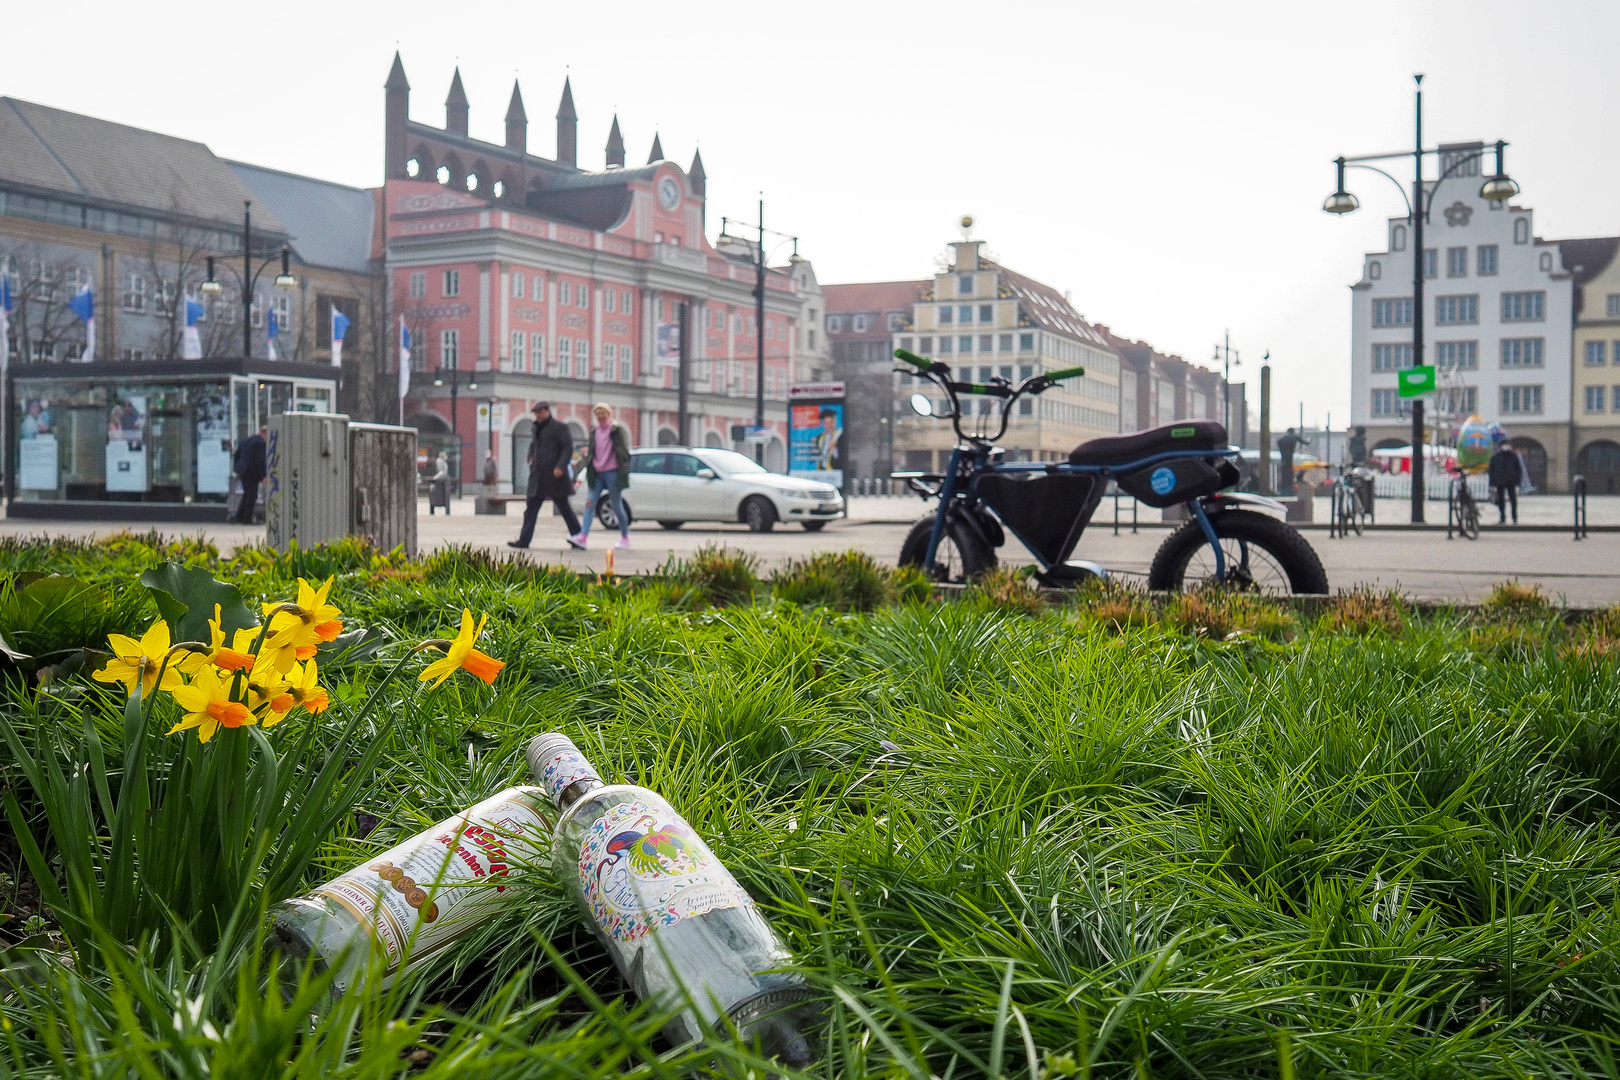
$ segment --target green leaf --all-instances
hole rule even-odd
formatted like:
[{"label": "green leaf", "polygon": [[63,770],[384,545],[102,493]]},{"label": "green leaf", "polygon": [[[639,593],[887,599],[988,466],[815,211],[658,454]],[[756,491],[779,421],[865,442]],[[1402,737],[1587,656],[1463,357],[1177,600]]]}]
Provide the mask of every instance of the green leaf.
[{"label": "green leaf", "polygon": [[139,580],[151,593],[164,619],[169,623],[173,641],[209,641],[209,623],[216,605],[221,608],[221,624],[228,641],[235,630],[258,627],[259,621],[244,602],[236,586],[216,580],[207,570],[199,568],[186,569],[177,563],[171,562],[146,570]]}]

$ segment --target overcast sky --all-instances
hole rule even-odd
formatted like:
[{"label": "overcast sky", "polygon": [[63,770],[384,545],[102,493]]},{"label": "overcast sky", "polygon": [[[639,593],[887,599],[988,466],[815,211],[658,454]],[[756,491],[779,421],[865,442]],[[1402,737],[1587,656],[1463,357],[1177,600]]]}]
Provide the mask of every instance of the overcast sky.
[{"label": "overcast sky", "polygon": [[656,128],[669,157],[685,165],[700,144],[708,173],[711,240],[721,215],[751,216],[762,189],[768,225],[797,235],[824,283],[927,277],[964,212],[978,218],[977,233],[1008,266],[1068,291],[1085,317],[1200,362],[1228,327],[1257,401],[1258,359],[1271,350],[1278,418],[1348,419],[1349,292],[1364,251],[1378,248],[1401,199],[1388,182],[1365,172],[1351,182],[1364,210],[1341,219],[1321,213],[1336,156],[1411,147],[1413,72],[1424,72],[1426,142],[1508,139],[1508,166],[1543,238],[1600,235],[1620,230],[1614,179],[1620,154],[1620,3],[1576,0],[1554,2],[1166,3],[670,3],[279,3],[242,9],[155,0],[133,5],[101,2],[75,9],[71,42],[60,10],[41,4],[10,5],[0,93],[206,142],[220,155],[366,187],[380,182],[384,78],[397,45],[412,85],[412,118],[442,126],[444,93],[458,62],[471,104],[471,134],[500,143],[513,76],[522,80],[534,152],[554,153],[554,114],[565,71],[573,76],[582,164],[599,169],[611,115],[618,111],[632,163],[644,160]]}]

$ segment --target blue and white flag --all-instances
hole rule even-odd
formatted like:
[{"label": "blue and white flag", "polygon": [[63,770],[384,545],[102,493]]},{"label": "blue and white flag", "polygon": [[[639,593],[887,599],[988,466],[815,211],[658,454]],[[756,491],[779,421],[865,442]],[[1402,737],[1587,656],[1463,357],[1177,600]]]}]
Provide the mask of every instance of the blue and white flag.
[{"label": "blue and white flag", "polygon": [[68,306],[86,326],[86,345],[79,362],[91,362],[94,358],[96,341],[95,332],[95,319],[93,289],[86,283],[69,302]]},{"label": "blue and white flag", "polygon": [[204,316],[206,308],[203,304],[186,296],[183,300],[184,306],[184,327],[182,339],[182,359],[193,360],[202,359],[202,350],[197,323]]},{"label": "blue and white flag", "polygon": [[274,361],[279,359],[276,343],[280,328],[276,308],[272,305],[269,310],[267,324],[267,358]]},{"label": "blue and white flag", "polygon": [[331,362],[333,367],[341,367],[341,362],[343,342],[350,320],[334,303],[331,307]]},{"label": "blue and white flag", "polygon": [[398,385],[399,395],[402,399],[408,394],[410,386],[411,362],[411,335],[404,318],[400,315],[399,322],[399,374]]},{"label": "blue and white flag", "polygon": [[0,384],[3,384],[3,374],[9,361],[10,348],[9,341],[9,321],[13,306],[9,272],[0,269]]}]

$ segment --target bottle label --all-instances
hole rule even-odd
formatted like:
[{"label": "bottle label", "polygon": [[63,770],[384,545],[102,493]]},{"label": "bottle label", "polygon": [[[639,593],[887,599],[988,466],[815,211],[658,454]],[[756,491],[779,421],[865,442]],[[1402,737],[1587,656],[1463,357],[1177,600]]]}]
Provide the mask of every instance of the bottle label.
[{"label": "bottle label", "polygon": [[552,755],[539,769],[538,778],[543,789],[555,801],[566,788],[581,780],[588,779],[600,780],[600,776],[586,758],[576,749],[569,747]]},{"label": "bottle label", "polygon": [[369,927],[386,957],[385,976],[392,977],[408,962],[423,959],[477,925],[500,902],[510,870],[535,865],[541,858],[547,830],[540,793],[533,789],[509,789],[419,834],[316,889],[314,894],[336,900]]},{"label": "bottle label", "polygon": [[752,900],[696,833],[663,801],[643,798],[616,804],[591,825],[580,847],[578,869],[585,899],[600,928],[611,940],[632,942],[664,926],[715,911],[752,905]]}]

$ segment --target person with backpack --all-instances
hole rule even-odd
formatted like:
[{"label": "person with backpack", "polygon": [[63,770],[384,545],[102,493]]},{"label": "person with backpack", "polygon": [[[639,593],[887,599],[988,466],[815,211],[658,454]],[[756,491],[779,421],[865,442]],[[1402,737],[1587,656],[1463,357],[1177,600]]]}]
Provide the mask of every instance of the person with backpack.
[{"label": "person with backpack", "polygon": [[596,423],[588,437],[588,451],[585,463],[588,494],[582,526],[570,542],[581,548],[586,548],[598,498],[609,494],[621,537],[617,547],[624,550],[630,547],[628,518],[621,493],[629,484],[630,447],[628,428],[622,423],[614,420],[612,406],[599,402],[592,408]]}]

